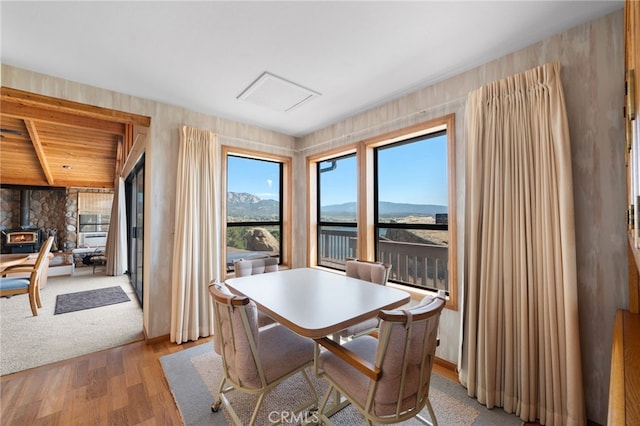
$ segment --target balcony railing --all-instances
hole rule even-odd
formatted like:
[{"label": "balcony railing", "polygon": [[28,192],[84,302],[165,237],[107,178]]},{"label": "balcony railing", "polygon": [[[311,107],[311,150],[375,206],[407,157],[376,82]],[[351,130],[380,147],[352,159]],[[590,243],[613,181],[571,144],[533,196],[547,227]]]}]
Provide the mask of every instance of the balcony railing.
[{"label": "balcony railing", "polygon": [[[392,265],[390,277],[390,281],[423,289],[434,290],[443,290],[448,293],[448,246],[401,242],[380,239],[378,251],[378,261]],[[356,257],[356,242],[355,231],[346,230],[324,229],[320,232],[319,241],[320,265],[344,270],[346,259]]]}]

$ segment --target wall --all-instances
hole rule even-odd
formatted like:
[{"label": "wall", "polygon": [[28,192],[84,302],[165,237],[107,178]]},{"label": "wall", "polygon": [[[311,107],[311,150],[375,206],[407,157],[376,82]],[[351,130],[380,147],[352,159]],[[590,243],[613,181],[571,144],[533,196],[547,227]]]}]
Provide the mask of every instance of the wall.
[{"label": "wall", "polygon": [[[615,309],[627,305],[626,233],[624,221],[625,201],[623,103],[623,15],[620,11],[568,31],[439,83],[416,91],[304,137],[300,142],[294,176],[303,176],[306,156],[451,113],[456,114],[456,177],[459,275],[458,292],[462,295],[464,230],[465,134],[465,105],[467,94],[480,86],[548,62],[559,61],[562,66],[562,78],[571,137],[576,219],[579,313],[585,394],[588,419],[602,424],[606,422],[611,340]],[[457,361],[461,312],[445,310],[441,320],[439,356],[452,361]],[[298,199],[294,206],[297,242],[304,241],[306,208],[304,199]],[[295,193],[304,193],[303,179],[296,179]],[[306,253],[297,252],[296,263],[301,263]]]},{"label": "wall", "polygon": [[[175,201],[174,193],[176,177],[180,126],[185,125],[212,130],[220,135],[220,143],[294,156],[293,221],[294,267],[305,266],[306,260],[305,156],[450,113],[456,113],[456,169],[459,242],[459,263],[463,263],[464,167],[465,157],[464,106],[468,92],[494,80],[555,60],[560,60],[571,135],[576,216],[578,285],[586,405],[588,418],[604,425],[606,420],[611,332],[615,309],[627,304],[625,233],[624,223],[625,195],[622,110],[623,96],[622,10],[571,30],[437,84],[416,91],[295,141],[292,137],[168,105],[67,81],[4,65],[2,69],[2,84],[18,89],[148,116],[152,118],[151,138],[146,149],[145,193],[147,197],[145,233],[144,327],[149,338],[168,334],[170,325],[171,273]],[[458,357],[457,343],[460,326],[460,312],[447,311],[442,319],[442,345],[438,354],[454,362]]]}]

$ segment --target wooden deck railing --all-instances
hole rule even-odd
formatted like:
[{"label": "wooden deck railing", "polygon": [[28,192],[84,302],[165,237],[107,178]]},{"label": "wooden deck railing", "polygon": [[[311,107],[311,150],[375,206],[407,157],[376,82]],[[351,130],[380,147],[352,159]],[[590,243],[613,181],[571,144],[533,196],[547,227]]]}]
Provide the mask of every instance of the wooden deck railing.
[{"label": "wooden deck railing", "polygon": [[[411,243],[381,240],[379,244],[378,260],[392,265],[390,277],[391,281],[415,286],[424,289],[449,291],[448,284],[448,247],[428,244]],[[346,258],[352,258],[357,257],[355,232],[344,230],[323,230],[319,235],[320,265],[344,270]]]}]

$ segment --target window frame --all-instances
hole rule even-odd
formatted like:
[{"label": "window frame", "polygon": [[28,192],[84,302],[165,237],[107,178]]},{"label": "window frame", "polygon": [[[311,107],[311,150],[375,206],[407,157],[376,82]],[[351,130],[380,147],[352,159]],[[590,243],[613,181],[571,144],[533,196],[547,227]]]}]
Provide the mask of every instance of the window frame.
[{"label": "window frame", "polygon": [[[279,259],[281,267],[288,267],[291,263],[291,244],[292,238],[291,215],[292,209],[291,205],[292,159],[291,157],[268,153],[226,145],[222,145],[222,163],[221,178],[223,194],[221,205],[221,217],[224,225],[222,226],[221,253],[222,264],[227,275],[234,275],[226,271],[227,255],[227,202],[228,184],[227,180],[228,162],[228,157],[231,156],[241,157],[249,159],[258,160],[280,163],[281,167],[281,174],[280,191],[281,195],[280,206],[280,227],[281,231],[280,242],[280,252]],[[267,222],[259,222],[251,221],[242,224],[261,224]]]},{"label": "window frame", "polygon": [[[321,221],[321,204],[320,199],[321,191],[320,164],[327,161],[337,161],[351,157],[354,157],[356,161],[356,192],[357,194],[358,167],[357,160],[357,153],[353,152],[349,153],[335,156],[316,162],[316,194],[318,195],[316,198],[316,235],[320,236],[322,226],[331,226],[347,228],[354,228],[356,236],[356,254],[357,252],[357,245],[358,225],[357,210],[354,222],[337,222]],[[321,265],[319,245],[320,243],[318,238],[316,238],[316,252],[317,250],[316,261],[317,265],[332,269],[345,271],[345,267],[341,269],[335,266]],[[355,202],[357,207],[358,202],[356,194],[356,198]]]},{"label": "window frame", "polygon": [[[379,208],[380,196],[379,192],[380,180],[380,174],[375,172],[378,170],[380,154],[381,150],[393,149],[404,145],[423,142],[433,138],[445,136],[447,143],[447,160],[449,147],[447,129],[431,131],[424,134],[403,139],[373,147],[373,172],[372,176],[374,180],[373,202],[374,202],[373,224],[374,230],[373,236],[375,249],[375,259],[379,261],[381,256],[380,249],[380,230],[385,229],[408,230],[423,230],[444,231],[449,233],[448,219],[447,224],[407,223],[398,223],[381,221]],[[436,288],[422,288],[418,285],[404,282],[389,281],[405,286],[424,291],[430,291],[437,292]],[[447,242],[447,254],[449,251],[449,245]],[[447,204],[447,216],[449,211]],[[447,166],[447,176],[448,174],[448,164]]]},{"label": "window frame", "polygon": [[[376,246],[374,213],[375,209],[374,198],[374,149],[379,147],[445,130],[447,135],[448,211],[448,228],[449,240],[447,269],[448,267],[449,297],[445,308],[458,311],[458,284],[456,191],[455,144],[455,114],[452,113],[400,129],[379,135],[307,157],[307,200],[308,212],[307,264],[311,267],[318,267],[317,256],[318,230],[318,215],[317,170],[316,163],[356,152],[357,159],[358,188],[357,193],[357,219],[358,225],[357,258],[372,261],[376,259]],[[387,284],[411,293],[413,298],[420,298],[433,292],[391,282]]]}]

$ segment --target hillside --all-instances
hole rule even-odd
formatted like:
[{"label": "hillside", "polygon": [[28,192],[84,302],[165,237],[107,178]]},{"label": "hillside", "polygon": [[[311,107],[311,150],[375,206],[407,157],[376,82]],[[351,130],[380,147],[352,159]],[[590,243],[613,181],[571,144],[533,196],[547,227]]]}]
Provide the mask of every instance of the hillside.
[{"label": "hillside", "polygon": [[[227,195],[227,210],[228,216],[236,219],[247,220],[274,220],[278,217],[279,209],[279,202],[272,200],[263,200],[253,194],[229,192]],[[447,213],[447,206],[427,204],[416,204],[402,203],[380,202],[380,216],[385,217],[426,216],[435,216],[436,213]],[[334,217],[355,217],[356,209],[356,202],[324,206],[322,208],[323,215],[330,215]]]}]

